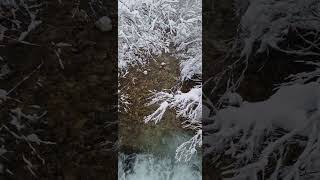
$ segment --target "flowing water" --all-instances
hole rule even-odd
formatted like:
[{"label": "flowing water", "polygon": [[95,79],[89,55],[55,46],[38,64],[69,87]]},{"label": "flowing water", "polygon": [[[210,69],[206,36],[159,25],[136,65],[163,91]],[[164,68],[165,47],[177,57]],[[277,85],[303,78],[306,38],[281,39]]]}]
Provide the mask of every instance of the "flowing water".
[{"label": "flowing water", "polygon": [[[183,161],[177,161],[174,156],[175,156],[175,151],[177,146],[183,142],[189,139],[191,136],[186,133],[175,131],[177,132],[172,132],[163,137],[161,143],[157,145],[157,149],[147,149],[144,151],[137,153],[126,154],[121,152],[119,156],[118,175],[118,179],[121,180],[198,180],[202,179],[201,174],[201,155],[196,156],[190,161],[187,162]],[[147,137],[152,139],[154,137]]]}]

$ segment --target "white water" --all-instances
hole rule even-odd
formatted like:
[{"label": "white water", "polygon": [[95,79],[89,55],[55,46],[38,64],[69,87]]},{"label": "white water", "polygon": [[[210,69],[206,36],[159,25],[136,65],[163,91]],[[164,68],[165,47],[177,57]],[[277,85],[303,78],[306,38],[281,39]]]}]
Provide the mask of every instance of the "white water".
[{"label": "white water", "polygon": [[[150,154],[139,154],[131,156],[121,154],[119,164],[119,175],[118,179],[121,180],[198,180],[202,179],[201,176],[201,166],[198,161],[197,163],[192,162],[177,162],[174,157],[158,157],[154,155]],[[125,166],[129,165],[125,161],[131,158],[133,158],[131,164],[131,168],[130,166],[127,170]],[[135,156],[135,158],[132,157]]]},{"label": "white water", "polygon": [[199,155],[194,157],[188,162],[181,161],[177,161],[174,156],[176,147],[182,142],[190,137],[182,134],[175,133],[175,135],[164,138],[162,142],[165,142],[158,147],[160,151],[156,152],[154,150],[150,151],[146,151],[145,153],[127,155],[121,152],[119,156],[118,175],[118,180],[202,180],[201,171],[202,168],[201,163],[201,156]]}]

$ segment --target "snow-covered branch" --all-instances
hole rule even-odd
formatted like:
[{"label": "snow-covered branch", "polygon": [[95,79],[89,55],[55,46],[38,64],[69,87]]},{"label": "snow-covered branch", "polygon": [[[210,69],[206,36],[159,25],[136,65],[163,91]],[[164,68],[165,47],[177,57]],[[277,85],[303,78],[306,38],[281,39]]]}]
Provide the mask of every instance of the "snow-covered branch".
[{"label": "snow-covered branch", "polygon": [[165,112],[169,108],[175,110],[178,118],[185,120],[182,123],[184,128],[189,129],[195,131],[195,135],[188,141],[180,145],[177,150],[176,154],[176,158],[179,160],[183,159],[187,161],[191,159],[192,155],[193,155],[198,151],[195,149],[201,147],[202,143],[202,124],[201,120],[202,116],[202,89],[200,86],[192,88],[189,92],[183,93],[179,90],[176,94],[172,94],[165,92],[160,92],[153,94],[151,102],[147,105],[159,104],[159,106],[155,112],[150,115],[145,117],[145,122],[153,121],[157,123],[161,120]]},{"label": "snow-covered branch", "polygon": [[[311,166],[313,171],[316,163],[319,163],[319,159],[316,154],[320,152],[320,146],[317,142],[320,136],[317,130],[320,126],[319,122],[320,114],[319,108],[320,102],[320,85],[317,83],[309,83],[307,84],[297,84],[280,87],[276,93],[267,100],[253,103],[245,102],[239,107],[230,106],[219,110],[213,118],[213,124],[205,127],[205,131],[210,131],[214,132],[205,138],[206,140],[205,144],[209,146],[204,153],[211,153],[222,154],[226,156],[230,156],[233,160],[231,165],[232,169],[225,170],[224,174],[232,175],[232,179],[255,179],[261,177],[261,172],[263,174],[262,179],[288,179],[302,176],[303,172],[301,168],[305,170],[311,171]],[[289,157],[287,148],[304,148],[304,150],[297,152],[298,154],[292,158],[297,159],[291,163],[287,164],[282,160]],[[277,163],[276,167],[272,162],[273,158]],[[274,168],[270,173],[269,168]],[[315,173],[314,177],[319,177]]]}]

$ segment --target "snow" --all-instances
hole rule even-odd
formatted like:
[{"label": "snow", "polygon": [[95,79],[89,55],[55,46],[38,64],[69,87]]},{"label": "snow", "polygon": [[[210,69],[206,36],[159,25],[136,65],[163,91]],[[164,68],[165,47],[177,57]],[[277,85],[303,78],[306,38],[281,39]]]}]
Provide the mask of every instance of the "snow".
[{"label": "snow", "polygon": [[[240,180],[249,180],[264,179],[275,180],[279,179],[290,180],[294,179],[307,180],[320,179],[320,174],[311,172],[319,172],[320,158],[319,129],[320,125],[319,120],[319,98],[320,93],[319,84],[319,41],[318,29],[320,28],[319,17],[320,1],[316,0],[307,1],[303,0],[246,0],[240,1],[236,0],[234,5],[240,20],[236,34],[231,49],[225,49],[227,53],[231,53],[233,58],[227,58],[225,62],[231,69],[220,72],[221,76],[215,77],[219,87],[225,85],[225,90],[222,95],[214,94],[212,95],[221,97],[216,105],[211,102],[204,103],[204,120],[209,124],[203,127],[204,132],[208,132],[204,138],[205,153],[217,157],[215,164],[220,167],[225,179]],[[299,62],[315,69],[291,75],[278,84],[274,94],[265,100],[257,102],[247,102],[240,95],[236,93],[245,76],[249,66],[253,63],[259,65],[260,62],[252,62],[259,53],[268,61],[270,52],[276,52],[282,55],[298,55]],[[289,60],[295,61],[297,56],[289,56]],[[227,157],[229,162],[224,161],[222,157]],[[223,85],[220,80],[227,79]]]},{"label": "snow", "polygon": [[197,123],[197,124],[201,123],[202,110],[201,105],[202,107],[202,89],[198,87],[194,87],[189,91],[185,93],[183,93],[180,91],[176,92],[175,94],[171,94],[166,92],[160,92],[156,93],[151,97],[152,99],[150,103],[147,105],[160,104],[161,104],[155,113],[146,117],[145,120],[146,122],[153,121],[158,122],[162,117],[163,113],[159,114],[159,112],[163,112],[164,111],[169,107],[175,109],[177,112],[177,116],[180,117],[180,116],[186,118],[188,122],[193,123]]},{"label": "snow", "polygon": [[95,25],[99,30],[103,32],[107,32],[111,30],[112,30],[112,26],[111,22],[112,23],[111,19],[107,16],[105,16],[101,17],[98,21],[96,21]]},{"label": "snow", "polygon": [[[314,144],[314,139],[318,138],[317,128],[319,124],[320,113],[319,109],[320,105],[320,84],[313,82],[306,84],[296,84],[279,87],[275,94],[266,100],[258,102],[244,102],[238,107],[229,106],[218,111],[214,117],[214,123],[205,127],[205,130],[215,130],[215,133],[208,135],[205,143],[210,146],[205,153],[209,153],[222,151],[223,154],[230,155],[238,160],[234,165],[234,169],[225,171],[224,174],[232,174],[236,175],[232,179],[252,178],[256,177],[259,171],[264,171],[268,164],[270,156],[284,147],[289,140],[292,142],[301,142],[293,138],[297,135],[308,137],[307,144],[312,143],[306,146],[304,151],[300,154],[298,159],[309,158],[319,164],[319,159],[315,155],[318,150],[311,148],[319,148],[317,144]],[[304,160],[298,160],[290,169],[299,167],[302,164],[309,164]],[[273,137],[279,129],[283,130],[284,135],[280,137]],[[282,175],[290,180],[292,173]],[[293,169],[294,173],[299,173],[299,170]],[[277,159],[280,163],[282,159]],[[284,168],[282,165],[278,168]],[[259,157],[254,159],[254,156]],[[240,139],[237,141],[234,139]],[[314,166],[314,164],[309,165]]]},{"label": "snow", "polygon": [[143,65],[147,64],[154,56],[160,55],[164,52],[168,53],[170,44],[174,44],[178,53],[176,56],[185,61],[180,65],[183,72],[181,79],[186,80],[191,79],[193,75],[201,74],[201,52],[202,16],[201,1],[180,0],[178,1],[164,1],[150,0],[144,1],[127,0],[119,2],[119,56],[118,60],[119,72],[124,73],[129,66]]},{"label": "snow", "polygon": [[[119,77],[125,77],[129,68],[134,66],[136,68],[141,69],[152,60],[156,60],[156,57],[166,53],[174,57],[179,60],[180,72],[178,79],[181,84],[186,81],[195,81],[196,85],[183,93],[178,90],[171,92],[165,90],[155,91],[152,93],[151,100],[147,105],[158,105],[158,108],[152,113],[144,118],[144,122],[151,122],[158,123],[162,118],[168,109],[172,109],[176,111],[177,117],[183,119],[182,123],[185,128],[190,129],[194,131],[194,137],[181,146],[179,149],[187,154],[186,149],[192,154],[196,153],[195,147],[199,148],[202,144],[201,125],[201,115],[202,87],[201,83],[202,65],[202,1],[196,0],[179,0],[175,1],[161,0],[125,0],[119,2],[118,11],[119,17],[118,21],[119,27],[119,44],[118,59]],[[160,62],[160,68],[168,64],[164,62]],[[190,159],[187,155],[184,159]],[[142,72],[146,75],[148,72]],[[125,104],[120,101],[120,104]]]},{"label": "snow", "polygon": [[238,94],[236,93],[227,93],[225,97],[225,99],[229,105],[235,106],[239,106],[242,105],[243,101],[242,97]]},{"label": "snow", "polygon": [[144,122],[147,123],[150,121],[155,121],[153,122],[157,123],[161,120],[169,105],[170,104],[166,101],[165,101],[161,103],[159,107],[155,112],[150,115],[149,115],[144,118]]},{"label": "snow", "polygon": [[198,151],[195,149],[202,146],[202,129],[201,124],[202,124],[201,120],[202,116],[202,88],[196,86],[189,91],[185,93],[178,91],[176,93],[172,94],[165,92],[156,92],[151,98],[151,102],[147,105],[160,104],[157,110],[153,113],[145,117],[144,120],[146,122],[155,121],[153,122],[158,123],[162,118],[165,112],[169,108],[176,110],[177,117],[180,117],[184,119],[183,123],[183,127],[187,129],[191,129],[195,131],[195,135],[188,141],[182,144],[177,148],[176,157],[178,160],[182,160],[189,161],[194,154]]},{"label": "snow", "polygon": [[12,121],[11,119],[10,124],[14,125],[18,131],[19,131],[25,127],[25,126],[18,121],[18,118],[12,115],[11,114]]},{"label": "snow", "polygon": [[24,155],[22,156],[23,158],[24,163],[25,161],[26,167],[33,176],[37,177],[33,169],[34,169],[34,166]]},{"label": "snow", "polygon": [[1,66],[0,71],[0,79],[2,79],[11,72],[11,71],[8,65],[7,64],[3,64],[5,65]]},{"label": "snow", "polygon": [[2,102],[2,101],[7,99],[7,94],[8,94],[6,90],[2,89],[0,89],[0,102]]},{"label": "snow", "polygon": [[197,148],[202,146],[202,131],[200,128],[193,137],[187,141],[183,143],[177,148],[175,156],[178,161],[184,160],[186,161],[190,161],[193,156],[197,153]]},{"label": "snow", "polygon": [[168,8],[172,3],[164,1],[163,3],[159,1],[153,0],[141,1],[129,0],[119,1],[118,12],[119,20],[118,18],[119,50],[118,65],[120,73],[124,72],[131,66],[141,65],[145,65],[154,56],[160,55],[164,51],[168,52],[169,40],[164,32],[167,27],[166,22],[170,17],[167,11],[163,11],[160,9]]},{"label": "snow", "polygon": [[26,139],[31,142],[35,142],[36,144],[40,145],[41,141],[42,142],[36,134],[31,134],[27,136]]},{"label": "snow", "polygon": [[[238,8],[247,8],[245,12],[241,18],[241,27],[242,33],[241,38],[245,44],[242,48],[242,56],[246,56],[248,58],[252,53],[254,43],[258,42],[259,46],[258,52],[266,52],[269,47],[280,50],[279,43],[283,41],[291,28],[291,30],[302,27],[306,30],[316,30],[320,28],[320,25],[317,14],[319,13],[320,2],[316,0],[294,0],[296,1],[288,0],[279,1],[275,0],[250,0],[249,4]],[[288,50],[294,53],[301,53],[300,50]]]},{"label": "snow", "polygon": [[253,103],[248,102],[244,102],[241,107],[230,107],[223,109],[217,113],[217,121],[224,127],[230,127],[235,124],[240,126],[240,128],[248,129],[253,123],[264,124],[264,126],[274,125],[288,130],[293,130],[302,126],[307,123],[308,118],[312,112],[317,110],[320,102],[320,89],[319,84],[315,83],[308,83],[310,84],[303,85],[297,84],[280,88],[275,94],[265,101]]},{"label": "snow", "polygon": [[143,71],[143,74],[146,75],[148,74],[148,71]]},{"label": "snow", "polygon": [[39,145],[43,143],[44,144],[55,144],[55,143],[47,141],[43,141],[40,139],[39,138],[36,134],[29,134],[28,136],[24,137],[24,139],[30,142],[31,142],[35,143]]}]

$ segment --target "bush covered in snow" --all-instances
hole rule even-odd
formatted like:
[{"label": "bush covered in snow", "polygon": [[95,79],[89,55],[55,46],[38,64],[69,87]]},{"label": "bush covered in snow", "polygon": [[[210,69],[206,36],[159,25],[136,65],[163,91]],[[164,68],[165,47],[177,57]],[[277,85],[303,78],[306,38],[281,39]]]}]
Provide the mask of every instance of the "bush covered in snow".
[{"label": "bush covered in snow", "polygon": [[[241,55],[247,58],[252,55],[254,48],[256,48],[258,52],[266,52],[269,47],[286,53],[305,55],[319,54],[310,51],[317,46],[317,41],[308,40],[308,37],[312,36],[317,39],[317,30],[320,26],[319,19],[320,11],[319,13],[320,2],[316,0],[312,0],[308,1],[300,0],[293,1],[289,0],[279,1],[273,0],[269,1],[265,0],[251,0],[248,7],[241,19],[241,33],[240,38],[243,44],[242,45]],[[287,39],[289,31],[294,31],[306,44],[306,46],[286,47],[282,47],[281,43]],[[254,46],[256,42],[258,47]]]},{"label": "bush covered in snow", "polygon": [[[224,171],[225,174],[231,173],[235,174],[234,179],[254,179],[260,177],[259,173],[270,173],[267,168],[274,168],[272,174],[266,174],[274,179],[291,179],[304,173],[301,169],[316,166],[312,163],[319,163],[318,155],[320,148],[318,141],[319,116],[320,94],[320,85],[317,83],[310,83],[303,85],[298,84],[282,87],[266,101],[252,103],[248,102],[243,102],[240,107],[227,107],[222,109],[217,112],[214,118],[214,123],[209,126],[204,130],[212,130],[216,132],[206,137],[206,140],[211,147],[206,149],[206,153],[214,153],[228,155],[234,159],[231,170]],[[285,150],[294,146],[304,146],[304,150],[298,154],[297,161],[291,164],[288,164],[283,160],[289,156]],[[305,142],[301,136],[307,137]],[[272,161],[276,161],[277,165]]]},{"label": "bush covered in snow", "polygon": [[[220,165],[224,179],[244,180],[265,179],[275,180],[280,179],[288,180],[295,179],[319,179],[320,162],[319,155],[320,151],[319,140],[319,94],[320,90],[319,77],[319,25],[320,5],[319,1],[289,0],[278,1],[274,0],[259,0],[239,1],[235,0],[235,7],[240,17],[238,33],[234,39],[234,45],[231,50],[232,56],[225,56],[229,68],[220,74],[230,77],[225,77],[225,90],[218,103],[206,102],[207,107],[203,107],[205,112],[204,121],[209,122],[204,128],[204,132],[208,132],[205,136],[205,154],[215,157],[214,162]],[[247,102],[239,94],[235,93],[245,78],[248,68],[255,59],[257,54],[263,54],[267,60],[271,51],[287,55],[294,64],[298,56],[299,63],[313,66],[314,70],[291,75],[281,83],[277,84],[273,95],[263,101],[253,102]],[[231,75],[225,71],[232,71]],[[224,162],[221,157],[226,158]]]}]

